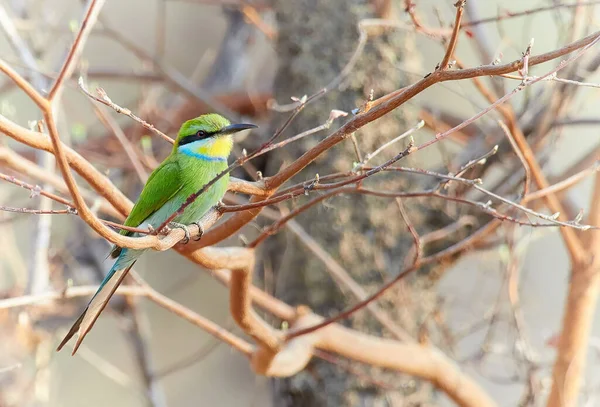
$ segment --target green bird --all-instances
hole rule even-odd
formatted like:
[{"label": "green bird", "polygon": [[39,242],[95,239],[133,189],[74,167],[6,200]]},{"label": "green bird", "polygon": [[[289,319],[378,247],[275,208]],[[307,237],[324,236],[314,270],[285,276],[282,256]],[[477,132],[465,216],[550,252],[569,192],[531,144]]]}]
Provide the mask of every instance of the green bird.
[{"label": "green bird", "polygon": [[[157,228],[174,213],[179,209],[189,196],[200,190],[209,182],[228,167],[227,160],[233,145],[232,134],[245,130],[258,127],[252,124],[232,124],[225,118],[217,114],[206,114],[185,122],[180,128],[171,153],[151,174],[124,224],[131,227],[146,229],[150,227]],[[74,354],[121,282],[139,257],[147,250],[135,250],[114,246],[110,254],[116,261],[81,315],[76,321],[58,347],[57,352],[78,332],[78,337],[73,350]],[[189,240],[189,232],[184,225],[190,225],[201,219],[204,214],[221,201],[227,189],[229,178],[227,174],[217,181],[200,196],[179,215],[173,219],[175,227],[183,227],[186,232],[186,240]],[[137,237],[137,233],[121,230],[120,234]]]}]

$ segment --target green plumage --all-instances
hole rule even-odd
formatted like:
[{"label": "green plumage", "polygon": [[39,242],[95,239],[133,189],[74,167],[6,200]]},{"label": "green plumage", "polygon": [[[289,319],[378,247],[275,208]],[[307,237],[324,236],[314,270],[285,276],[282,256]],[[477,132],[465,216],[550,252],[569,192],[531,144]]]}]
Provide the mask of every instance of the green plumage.
[{"label": "green plumage", "polygon": [[[188,197],[199,191],[225,169],[232,146],[231,134],[257,126],[247,124],[239,124],[231,125],[228,120],[217,114],[208,114],[185,122],[181,127],[171,153],[152,173],[124,224],[128,226],[144,229],[150,227],[157,228],[182,206]],[[73,355],[119,285],[135,262],[146,251],[126,249],[114,246],[110,256],[117,259],[90,302],[82,314],[73,325],[59,346],[59,351],[75,333],[79,335],[73,351]],[[211,187],[184,209],[183,213],[174,218],[173,222],[185,225],[198,221],[222,199],[227,189],[229,176],[225,175],[215,182]],[[137,237],[137,233],[122,230],[120,234]]]},{"label": "green plumage", "polygon": [[[161,224],[184,203],[189,196],[198,191],[220,173],[227,168],[227,162],[219,160],[208,161],[199,166],[198,159],[181,153],[172,153],[163,163],[153,171],[132,210],[124,223],[125,226],[137,227],[142,225],[146,227],[149,225],[155,228]],[[183,214],[175,218],[174,222],[186,224],[199,220],[202,215],[219,202],[225,194],[229,180],[228,174],[221,178],[202,195],[186,208]],[[111,257],[116,258],[120,255],[121,251],[116,245],[111,252]],[[133,235],[130,231],[122,230],[121,235]]]}]

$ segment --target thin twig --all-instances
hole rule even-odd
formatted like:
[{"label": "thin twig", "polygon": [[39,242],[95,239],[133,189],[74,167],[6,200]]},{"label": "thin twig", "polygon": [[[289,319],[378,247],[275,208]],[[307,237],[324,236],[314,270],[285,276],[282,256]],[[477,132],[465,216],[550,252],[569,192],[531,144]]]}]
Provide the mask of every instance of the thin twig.
[{"label": "thin twig", "polygon": [[425,121],[421,120],[413,127],[408,130],[397,137],[385,143],[379,147],[374,151],[366,155],[362,161],[353,168],[353,171],[357,171],[359,169],[363,167],[373,158],[390,146],[399,141],[411,135],[418,130],[420,130],[424,126],[424,122]]},{"label": "thin twig", "polygon": [[465,5],[467,0],[459,0],[453,5],[457,8],[456,12],[454,25],[450,39],[447,47],[446,52],[439,66],[440,71],[444,71],[450,68],[450,62],[455,50],[458,41],[458,37],[461,27],[461,22]]},{"label": "thin twig", "polygon": [[81,25],[74,42],[70,48],[66,59],[61,69],[57,78],[49,92],[48,97],[48,101],[54,101],[59,93],[65,80],[70,78],[75,69],[76,65],[83,50],[86,41],[94,26],[100,12],[106,0],[90,0],[85,14],[82,20]]},{"label": "thin twig", "polygon": [[0,211],[29,214],[43,215],[46,214],[52,215],[61,214],[72,214],[71,209],[57,210],[33,209],[26,208],[12,207],[4,206],[0,205]]},{"label": "thin twig", "polygon": [[31,191],[31,196],[34,196],[38,194],[46,197],[60,203],[68,206],[74,208],[73,204],[68,200],[57,195],[46,191],[42,189],[38,186],[34,186],[18,179],[12,176],[0,173],[0,179],[4,180]]},{"label": "thin twig", "polygon": [[[367,294],[363,287],[355,281],[347,270],[346,270],[328,253],[296,222],[288,224],[290,230],[302,243],[309,250],[324,264],[330,275],[340,286],[340,287],[349,291],[355,299],[361,300],[367,297]],[[367,309],[375,319],[395,337],[405,342],[412,343],[416,341],[386,313],[377,303],[374,302],[367,305]]]},{"label": "thin twig", "polygon": [[93,95],[86,87],[82,77],[79,77],[78,81],[78,85],[82,92],[90,98],[109,107],[119,113],[129,117],[150,131],[158,135],[163,139],[171,144],[174,144],[174,140],[159,130],[151,124],[138,117],[129,109],[121,107],[113,102],[102,88],[97,88],[98,96]]},{"label": "thin twig", "polygon": [[271,145],[263,149],[260,154],[261,155],[268,152],[282,147],[305,137],[330,128],[334,120],[341,117],[347,116],[347,113],[340,110],[332,110],[328,119],[325,123],[321,125],[305,131],[298,134],[292,137],[286,139],[282,141]]},{"label": "thin twig", "polygon": [[148,174],[142,164],[131,143],[117,122],[110,116],[105,113],[102,109],[95,105],[93,105],[94,111],[100,120],[115,136],[123,148],[134,168],[141,182],[144,183],[148,180]]},{"label": "thin twig", "polygon": [[556,193],[569,188],[576,184],[585,178],[596,173],[600,170],[600,162],[596,162],[592,167],[583,170],[569,177],[546,188],[535,191],[530,193],[523,198],[523,203],[529,202],[534,200],[542,198],[548,194],[551,193],[555,194]]},{"label": "thin twig", "polygon": [[[21,175],[40,181],[64,193],[68,193],[68,189],[61,177],[53,173],[48,172],[33,162],[28,160],[15,152],[5,147],[0,147],[0,163],[10,169]],[[86,200],[90,203],[92,207],[98,207],[99,212],[104,213],[118,219],[125,219],[124,214],[118,211],[113,205],[103,198],[86,189],[82,189],[82,194]],[[35,190],[21,185],[26,188],[35,193]]]},{"label": "thin twig", "polygon": [[422,243],[419,235],[410,219],[402,202],[401,198],[396,198],[396,202],[400,212],[401,216],[409,231],[413,239],[414,247],[414,255],[413,264],[415,264],[421,259],[422,255]]},{"label": "thin twig", "polygon": [[518,146],[513,136],[507,126],[503,122],[499,120],[497,122],[506,136],[510,143],[513,150],[517,156],[523,167],[525,172],[525,177],[521,199],[528,195],[530,187],[531,171],[528,164]]},{"label": "thin twig", "polygon": [[466,28],[482,24],[498,22],[503,20],[526,16],[536,14],[542,12],[556,10],[564,8],[575,8],[581,6],[592,6],[600,4],[600,0],[592,0],[590,1],[579,1],[571,3],[558,3],[547,6],[543,6],[518,12],[505,11],[504,13],[497,16],[466,22],[462,24],[462,28]]},{"label": "thin twig", "polygon": [[[32,192],[32,196],[39,195],[43,196],[62,204],[68,206],[68,214],[78,215],[78,214],[74,204],[66,199],[52,193],[46,191],[37,186],[32,185],[18,179],[17,178],[0,173],[0,179],[2,179],[9,182],[29,190]],[[149,234],[151,230],[137,228],[123,225],[118,223],[102,219],[99,220],[107,225],[120,230],[125,230],[142,234]],[[32,212],[24,212],[28,214]]]},{"label": "thin twig", "polygon": [[570,221],[562,221],[558,220],[559,214],[547,215],[541,214],[523,206],[483,188],[476,184],[471,185],[476,189],[483,193],[508,205],[516,208],[523,212],[547,221],[556,225],[565,226],[569,228],[585,231],[585,230],[594,229],[599,228],[591,225],[583,225],[578,223],[578,220]]}]

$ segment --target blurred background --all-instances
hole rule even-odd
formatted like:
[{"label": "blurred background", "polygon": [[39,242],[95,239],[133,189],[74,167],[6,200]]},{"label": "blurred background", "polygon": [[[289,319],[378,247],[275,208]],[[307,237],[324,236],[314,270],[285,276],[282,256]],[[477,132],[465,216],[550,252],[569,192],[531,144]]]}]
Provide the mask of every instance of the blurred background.
[{"label": "blurred background", "polygon": [[[364,102],[372,90],[376,98],[414,82],[433,70],[445,52],[441,39],[415,29],[404,1],[396,0],[270,0],[107,0],[87,44],[74,78],[67,83],[58,118],[61,138],[104,173],[129,197],[135,200],[149,172],[169,153],[171,146],[128,118],[100,106],[122,132],[141,165],[134,166],[114,128],[99,120],[92,101],[79,90],[76,79],[80,75],[89,90],[101,86],[114,101],[173,137],[182,121],[215,110],[231,118],[257,123],[261,129],[238,142],[235,154],[258,147],[290,114],[280,107],[327,85],[345,68],[359,41],[357,22],[373,18],[393,20],[397,26],[371,35],[350,74],[326,96],[308,107],[286,132],[286,138],[325,123],[332,108],[350,113]],[[411,377],[336,360],[315,360],[305,372],[288,379],[273,380],[253,374],[247,359],[194,326],[148,301],[114,297],[75,357],[53,351],[87,301],[87,297],[0,309],[0,406],[309,406],[334,405],[365,406],[453,405],[441,393]],[[569,277],[569,260],[557,229],[509,225],[468,253],[420,271],[384,297],[384,307],[413,338],[428,338],[480,383],[501,406],[539,405],[547,392]],[[392,202],[375,198],[338,196],[300,216],[294,226],[269,239],[261,249],[255,284],[291,304],[307,304],[322,315],[333,315],[356,301],[331,278],[326,263],[308,248],[306,235],[344,268],[370,293],[410,260],[411,237]],[[112,264],[105,259],[110,247],[75,216],[0,213],[0,291],[3,298],[38,294],[72,285],[97,284]],[[533,54],[545,53],[597,30],[600,8],[587,4],[573,39],[573,8],[560,8],[561,1],[469,0],[464,21],[474,21],[540,7],[548,10],[474,26],[459,40],[456,56],[464,67],[517,60],[534,37]],[[48,90],[70,47],[87,4],[73,0],[0,0],[0,56],[40,90]],[[538,118],[549,106],[559,84],[544,81],[510,100],[527,135],[532,136],[545,173],[555,182],[593,166],[598,156],[597,108],[598,88],[573,86],[562,94],[568,105],[542,135]],[[438,130],[466,119],[490,105],[470,81],[439,83],[356,134],[357,148],[366,154],[424,119],[425,127],[413,135],[418,144],[430,139]],[[134,267],[153,288],[232,331],[240,333],[229,315],[227,290],[198,267],[172,252],[146,254]],[[497,112],[492,112],[451,139],[408,157],[401,165],[449,172],[488,151],[498,141]],[[421,235],[462,223],[466,224],[427,248],[439,250],[461,239],[490,218],[473,208],[465,209],[448,202],[423,199],[403,201]],[[56,192],[59,175],[51,157],[0,136],[0,171]],[[259,158],[233,174],[244,179],[273,174],[346,121],[341,117],[328,129]],[[472,174],[508,197],[521,189],[522,174],[516,182],[507,176],[521,171],[511,148],[502,143],[500,153]],[[33,103],[6,78],[0,78],[0,114],[25,127],[42,117]],[[349,141],[330,151],[295,180],[353,168],[354,147]],[[424,26],[448,30],[454,19],[454,1],[413,1]],[[600,383],[597,366],[600,326],[595,323],[580,405],[596,405]],[[0,182],[0,205],[46,209],[54,208],[29,191]],[[575,213],[588,210],[592,177],[586,177],[561,197]],[[434,180],[405,175],[382,177],[378,185],[397,190],[432,187]],[[600,76],[590,68],[598,50],[592,49],[570,73],[584,76],[586,82],[600,82]],[[223,244],[241,245],[255,237],[268,220],[259,218]],[[352,317],[348,324],[364,331],[385,335],[364,311]],[[492,90],[510,92],[519,81],[484,78]],[[19,158],[35,162],[47,176],[19,172]],[[554,61],[531,68],[530,75],[543,75],[559,62]],[[518,312],[510,298],[510,278],[518,281]],[[379,164],[395,152],[382,153]]]}]

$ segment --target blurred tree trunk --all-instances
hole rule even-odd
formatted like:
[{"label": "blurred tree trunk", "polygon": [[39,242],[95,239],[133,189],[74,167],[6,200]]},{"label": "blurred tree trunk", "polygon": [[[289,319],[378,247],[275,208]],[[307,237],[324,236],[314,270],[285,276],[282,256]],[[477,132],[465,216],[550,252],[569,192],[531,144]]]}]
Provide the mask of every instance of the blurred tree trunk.
[{"label": "blurred tree trunk", "polygon": [[[279,32],[277,47],[279,66],[274,86],[275,97],[279,103],[289,103],[291,96],[301,97],[315,93],[340,73],[351,57],[358,43],[357,23],[362,19],[382,16],[382,12],[393,19],[393,13],[386,1],[372,2],[361,0],[273,0]],[[304,213],[298,220],[302,227],[368,291],[372,292],[388,278],[398,273],[413,242],[395,201],[353,195],[336,197]],[[308,369],[295,377],[274,381],[274,406],[364,406],[407,405],[403,395],[416,391],[414,381],[401,382],[397,375],[387,375],[367,367],[361,368],[364,376],[374,380],[370,383],[333,364],[316,359]],[[412,37],[404,31],[392,31],[369,39],[366,47],[351,75],[343,81],[343,90],[333,89],[323,98],[306,108],[287,131],[289,136],[323,124],[333,108],[350,112],[365,101],[372,89],[377,98],[408,83],[399,66],[406,54],[414,58]],[[349,294],[345,295],[328,274],[325,266],[289,231],[269,240],[264,253],[266,274],[272,269],[275,278],[274,291],[277,296],[293,304],[306,304],[322,315],[333,315],[357,300]],[[380,303],[398,324],[416,338],[419,325],[434,304],[433,295],[418,279],[412,279],[410,290],[392,289]],[[363,156],[415,125],[416,119],[403,107],[356,134],[359,149]],[[315,162],[305,174],[323,174],[351,170],[354,162],[358,161],[352,141],[349,139]],[[278,152],[269,159],[268,175],[275,172],[282,163],[300,155],[331,131],[308,137]],[[361,330],[391,336],[367,311],[360,311],[348,323]],[[388,188],[407,189],[406,177],[382,177]],[[414,223],[423,218],[423,209],[411,200],[408,210]],[[389,149],[380,160],[391,157],[406,146],[405,141]],[[386,390],[373,383],[378,380],[393,384],[395,390]],[[286,117],[285,113],[276,120],[273,129]]]}]

